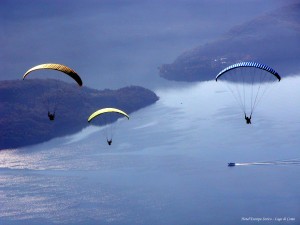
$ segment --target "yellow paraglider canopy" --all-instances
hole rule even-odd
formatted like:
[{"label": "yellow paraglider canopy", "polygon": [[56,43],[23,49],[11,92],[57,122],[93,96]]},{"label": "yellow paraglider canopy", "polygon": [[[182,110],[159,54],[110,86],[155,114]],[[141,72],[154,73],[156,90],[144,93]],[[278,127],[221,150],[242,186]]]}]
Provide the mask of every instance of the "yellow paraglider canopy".
[{"label": "yellow paraglider canopy", "polygon": [[28,74],[36,70],[48,69],[55,70],[62,72],[66,74],[72,78],[77,82],[79,86],[82,86],[82,81],[80,77],[75,71],[70,68],[66,66],[61,64],[48,63],[46,64],[41,64],[34,67],[33,67],[26,72],[23,76],[23,81],[27,76]]},{"label": "yellow paraglider canopy", "polygon": [[119,109],[115,108],[102,108],[104,109],[100,109],[91,114],[89,118],[88,117],[88,122],[89,122],[96,117],[105,113],[118,113],[122,115],[123,115],[129,119],[129,116],[123,111]]}]

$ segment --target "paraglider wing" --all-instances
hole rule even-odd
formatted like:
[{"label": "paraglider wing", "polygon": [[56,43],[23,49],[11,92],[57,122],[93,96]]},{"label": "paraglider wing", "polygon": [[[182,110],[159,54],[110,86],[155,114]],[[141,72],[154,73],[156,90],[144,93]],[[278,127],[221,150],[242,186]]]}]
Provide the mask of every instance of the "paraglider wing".
[{"label": "paraglider wing", "polygon": [[248,124],[250,124],[251,117],[256,107],[263,97],[267,91],[273,86],[274,82],[277,82],[281,80],[280,76],[275,70],[268,66],[264,64],[253,62],[240,62],[227,67],[220,72],[216,77],[216,81],[220,81],[222,84],[226,85],[228,89],[232,94],[243,111]]},{"label": "paraglider wing", "polygon": [[113,108],[104,108],[99,110],[98,110],[91,114],[89,118],[88,117],[88,122],[89,122],[96,117],[105,113],[118,113],[122,115],[123,115],[129,119],[129,116],[123,111],[119,109]]},{"label": "paraglider wing", "polygon": [[280,81],[281,79],[280,75],[273,69],[270,67],[266,65],[254,62],[241,62],[232,65],[222,70],[216,77],[216,81],[225,73],[231,70],[241,67],[254,67],[260,69],[262,69],[272,74]]},{"label": "paraglider wing", "polygon": [[59,64],[47,63],[49,64],[44,64],[38,65],[28,70],[23,76],[23,80],[25,79],[28,74],[36,70],[48,69],[55,70],[62,72],[66,74],[76,81],[80,87],[81,85],[82,87],[82,81],[80,77],[75,71],[68,67],[64,65]]}]

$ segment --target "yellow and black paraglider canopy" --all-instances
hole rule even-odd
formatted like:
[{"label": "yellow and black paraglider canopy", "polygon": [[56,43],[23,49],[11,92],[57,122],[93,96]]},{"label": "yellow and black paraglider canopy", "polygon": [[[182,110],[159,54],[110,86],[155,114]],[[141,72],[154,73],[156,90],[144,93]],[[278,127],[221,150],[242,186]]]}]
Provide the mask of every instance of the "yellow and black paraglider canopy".
[{"label": "yellow and black paraglider canopy", "polygon": [[41,64],[31,68],[27,71],[26,72],[23,76],[23,80],[32,72],[38,70],[42,70],[46,69],[55,70],[59,71],[67,75],[77,82],[79,86],[82,86],[82,81],[79,75],[72,69],[64,65],[60,64],[50,63],[46,63],[48,64]]}]

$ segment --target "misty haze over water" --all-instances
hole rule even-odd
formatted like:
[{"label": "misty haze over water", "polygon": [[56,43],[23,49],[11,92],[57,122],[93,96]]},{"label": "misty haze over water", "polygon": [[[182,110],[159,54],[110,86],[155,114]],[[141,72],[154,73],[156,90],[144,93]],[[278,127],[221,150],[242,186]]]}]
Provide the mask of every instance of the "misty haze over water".
[{"label": "misty haze over water", "polygon": [[299,149],[300,113],[299,88],[300,80],[298,76],[286,78],[276,85],[264,98],[253,115],[251,127],[245,124],[244,116],[231,95],[224,87],[213,81],[189,84],[166,81],[158,77],[157,67],[163,63],[170,63],[181,53],[218,37],[234,26],[287,3],[287,1],[192,1],[87,1],[64,1],[66,7],[61,7],[59,1],[44,2],[30,1],[23,5],[3,0],[0,4],[1,25],[3,31],[0,35],[2,45],[0,79],[20,79],[24,72],[32,66],[47,62],[63,63],[72,67],[83,77],[84,85],[98,89],[123,87],[129,85],[139,85],[150,88],[161,98],[157,103],[131,114],[129,121],[119,119],[112,147],[108,145],[99,127],[90,126],[79,133],[40,144],[17,149],[0,151],[0,224],[10,225],[29,224],[33,225],[46,224],[143,224],[147,225],[160,224],[213,224],[217,225],[232,224],[251,225],[264,218],[271,220],[258,222],[262,224],[299,224],[300,200],[299,164],[259,165],[241,165],[231,168],[226,165],[230,162],[243,163],[277,162],[283,160],[300,161]]},{"label": "misty haze over water", "polygon": [[[298,152],[299,140],[298,136],[300,120],[296,119],[300,109],[298,100],[299,94],[296,88],[300,83],[300,78],[288,78],[273,89],[273,94],[267,95],[264,102],[255,115],[251,126],[245,124],[242,114],[234,101],[224,97],[230,93],[212,81],[156,91],[162,97],[157,103],[132,114],[130,120],[118,120],[117,132],[112,146],[108,146],[100,128],[90,127],[75,135],[63,138],[59,138],[49,142],[16,150],[0,151],[1,197],[0,222],[5,220],[5,224],[23,224],[27,221],[31,224],[142,224],[253,224],[252,220],[246,222],[245,218],[281,218],[288,217],[296,219],[283,224],[297,224],[299,219],[299,189],[300,185],[298,177],[299,164],[283,165],[256,165],[227,167],[227,162],[257,162],[290,159],[300,161]],[[273,106],[279,100],[281,105]]]}]

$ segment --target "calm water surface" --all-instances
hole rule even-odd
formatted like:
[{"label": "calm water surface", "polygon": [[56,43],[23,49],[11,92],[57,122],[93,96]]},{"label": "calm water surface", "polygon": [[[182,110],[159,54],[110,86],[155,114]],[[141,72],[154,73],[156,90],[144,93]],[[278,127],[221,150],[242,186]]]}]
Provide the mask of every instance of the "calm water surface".
[{"label": "calm water surface", "polygon": [[267,95],[257,110],[251,126],[247,126],[240,111],[229,92],[214,82],[207,82],[155,91],[161,97],[157,103],[132,114],[129,121],[123,120],[118,121],[116,134],[112,146],[107,145],[100,128],[91,126],[72,136],[56,139],[46,143],[14,150],[5,150],[0,152],[0,224],[114,224],[118,225],[131,224],[168,224],[172,225],[209,224],[296,224],[300,224],[300,186],[299,175],[300,165],[256,165],[227,167],[227,162],[258,162],[291,159],[300,161],[299,147],[300,143],[299,135],[300,127],[299,78],[288,78],[272,90],[271,94]]}]

